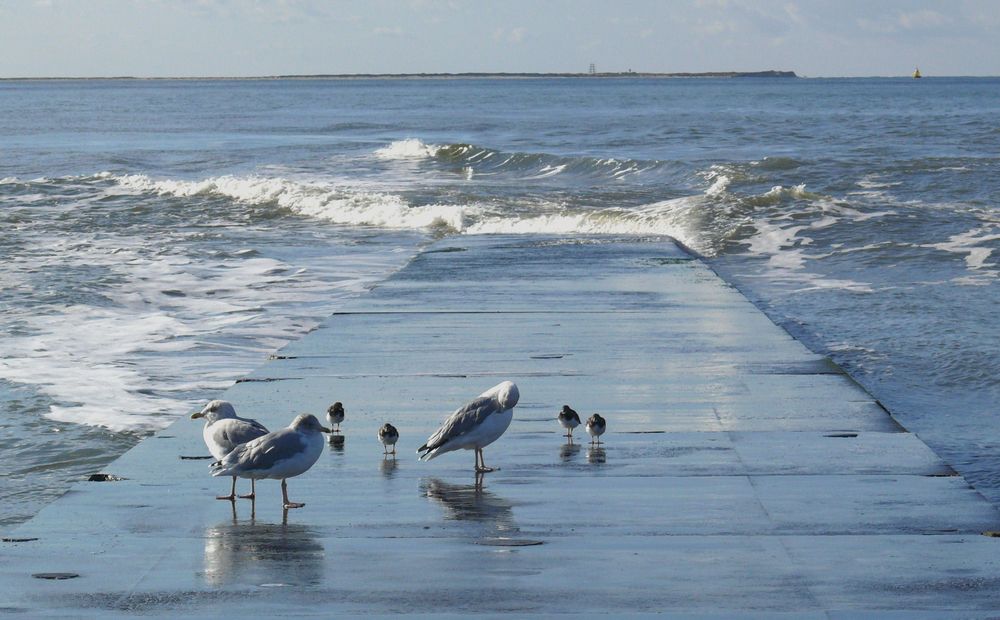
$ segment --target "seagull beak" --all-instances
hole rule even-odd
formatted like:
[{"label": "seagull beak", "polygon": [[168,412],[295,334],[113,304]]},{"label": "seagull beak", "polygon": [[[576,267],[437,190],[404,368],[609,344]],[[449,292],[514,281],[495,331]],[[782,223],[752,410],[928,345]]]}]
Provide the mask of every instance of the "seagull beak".
[{"label": "seagull beak", "polygon": [[332,432],[332,430],[328,428],[321,426],[320,425],[319,429],[321,432],[330,433]]},{"label": "seagull beak", "polygon": [[200,418],[204,416],[204,412],[200,411],[198,412],[192,413],[190,417],[192,419],[196,419]]}]

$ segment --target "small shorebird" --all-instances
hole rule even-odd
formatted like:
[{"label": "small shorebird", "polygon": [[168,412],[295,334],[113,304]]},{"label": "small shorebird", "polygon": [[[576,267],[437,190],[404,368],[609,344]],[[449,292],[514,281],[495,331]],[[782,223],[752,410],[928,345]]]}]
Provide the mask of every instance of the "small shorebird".
[{"label": "small shorebird", "polygon": [[565,437],[569,438],[572,442],[572,433],[575,428],[580,425],[581,421],[579,416],[576,411],[571,408],[567,405],[563,405],[561,410],[557,417],[558,420],[562,427],[567,430]]},{"label": "small shorebird", "polygon": [[345,412],[342,403],[338,401],[329,407],[327,411],[327,418],[330,424],[333,429],[332,433],[340,433],[340,424],[345,420]]},{"label": "small shorebird", "polygon": [[212,471],[213,476],[229,475],[252,479],[280,479],[283,499],[284,509],[303,507],[304,503],[291,502],[288,498],[286,479],[303,473],[312,467],[322,453],[324,442],[321,433],[331,433],[330,429],[323,427],[317,418],[310,414],[301,414],[294,419],[289,427],[269,433],[239,446],[214,465]]},{"label": "small shorebird", "polygon": [[440,454],[460,449],[474,449],[476,456],[476,473],[482,473],[495,470],[486,467],[483,456],[483,448],[498,439],[508,428],[512,420],[513,408],[518,403],[519,395],[517,386],[512,381],[504,381],[483,393],[478,397],[455,411],[447,418],[441,426],[418,450],[421,460],[431,460]]},{"label": "small shorebird", "polygon": [[[203,437],[211,455],[219,461],[239,445],[255,439],[268,433],[268,429],[255,420],[238,417],[231,402],[220,400],[212,400],[201,411],[191,414],[191,419],[204,418],[206,423],[203,432]],[[236,476],[233,476],[231,492],[229,496],[217,496],[217,499],[234,501],[236,497]],[[251,493],[239,497],[253,499],[255,495],[255,484],[252,479],[251,484],[252,488]]]},{"label": "small shorebird", "polygon": [[592,438],[591,443],[601,444],[600,436],[603,435],[606,429],[606,422],[604,418],[595,412],[586,422],[586,429]]},{"label": "small shorebird", "polygon": [[[385,455],[391,454],[395,457],[396,453],[395,444],[397,443],[399,436],[397,429],[393,425],[386,423],[378,430],[378,439],[383,445]],[[388,449],[389,446],[393,446],[391,452]]]}]

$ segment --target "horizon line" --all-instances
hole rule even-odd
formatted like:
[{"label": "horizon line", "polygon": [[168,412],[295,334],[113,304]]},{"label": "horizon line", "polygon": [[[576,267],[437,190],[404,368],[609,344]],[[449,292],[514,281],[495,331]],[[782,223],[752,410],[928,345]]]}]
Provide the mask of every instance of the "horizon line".
[{"label": "horizon line", "polygon": [[[775,70],[755,71],[662,72],[629,71],[616,72],[495,72],[489,71],[449,72],[387,73],[321,73],[250,75],[243,76],[231,75],[199,76],[187,75],[141,76],[137,75],[73,76],[16,76],[0,77],[0,81],[77,81],[100,80],[122,81],[163,80],[194,81],[284,80],[335,79],[432,79],[477,78],[620,78],[624,77],[654,79],[680,79],[703,78],[729,79],[742,77],[812,79],[837,79],[912,78],[911,74],[869,75],[800,75],[794,71]],[[1000,75],[943,74],[939,75],[923,75],[922,78],[996,78]]]}]

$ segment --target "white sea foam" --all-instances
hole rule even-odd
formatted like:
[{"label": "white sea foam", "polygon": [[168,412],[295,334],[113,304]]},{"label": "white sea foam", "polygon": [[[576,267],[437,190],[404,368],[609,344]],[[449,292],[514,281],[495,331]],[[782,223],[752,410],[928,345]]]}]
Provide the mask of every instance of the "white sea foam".
[{"label": "white sea foam", "polygon": [[[162,238],[109,230],[66,236],[50,236],[39,226],[31,238],[32,252],[23,253],[3,271],[3,289],[24,299],[0,319],[5,334],[0,379],[30,385],[53,401],[47,416],[58,421],[101,426],[117,431],[158,430],[199,403],[191,401],[192,392],[204,396],[231,385],[234,379],[258,366],[267,354],[312,328],[344,299],[387,275],[409,257],[374,245],[350,246],[349,251],[335,248],[314,257],[301,255],[297,264],[259,255],[251,247],[219,247],[214,253],[193,256],[185,248],[184,233],[165,230]],[[32,292],[36,273],[76,272],[101,274],[76,295],[41,294],[40,303]]]},{"label": "white sea foam", "polygon": [[529,178],[534,179],[540,179],[558,175],[566,169],[567,165],[565,164],[552,166],[548,165],[544,166],[539,170],[538,174]]},{"label": "white sea foam", "polygon": [[424,159],[434,157],[441,149],[440,145],[426,144],[419,139],[411,138],[409,139],[395,141],[386,146],[375,151],[375,156],[381,159],[389,160]]},{"label": "white sea foam", "polygon": [[993,253],[993,248],[982,245],[992,242],[1000,241],[1000,225],[987,225],[972,229],[966,232],[950,236],[947,241],[935,244],[929,244],[924,246],[950,252],[966,254],[965,261],[968,268],[975,271],[996,268],[998,264],[986,262]]},{"label": "white sea foam", "polygon": [[710,196],[718,196],[724,194],[728,189],[732,181],[731,177],[724,175],[719,175],[714,180],[711,186],[706,190],[706,194]]}]

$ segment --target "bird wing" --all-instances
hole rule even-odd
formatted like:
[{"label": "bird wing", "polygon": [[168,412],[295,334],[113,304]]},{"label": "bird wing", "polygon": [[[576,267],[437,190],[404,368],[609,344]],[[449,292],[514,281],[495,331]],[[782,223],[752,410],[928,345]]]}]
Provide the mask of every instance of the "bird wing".
[{"label": "bird wing", "polygon": [[500,412],[500,406],[496,399],[490,397],[480,396],[457,410],[448,417],[442,425],[427,441],[418,451],[433,450],[454,438],[466,434],[479,426],[491,414]]},{"label": "bird wing", "polygon": [[223,458],[213,470],[213,475],[235,475],[240,472],[251,471],[264,471],[273,467],[279,462],[297,454],[306,447],[299,433],[292,429],[286,428],[268,434],[238,446]]},{"label": "bird wing", "polygon": [[230,418],[218,421],[211,426],[213,442],[220,446],[228,446],[230,451],[237,446],[251,441],[268,433],[267,429],[257,422],[252,420]]}]

